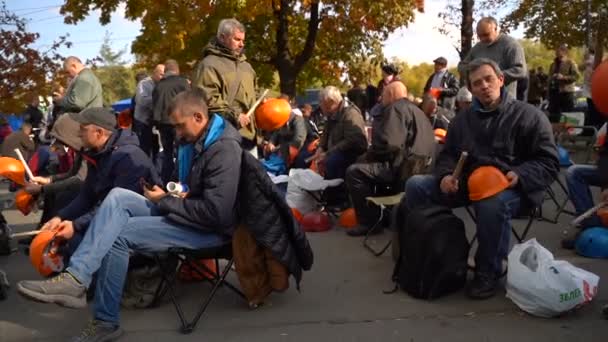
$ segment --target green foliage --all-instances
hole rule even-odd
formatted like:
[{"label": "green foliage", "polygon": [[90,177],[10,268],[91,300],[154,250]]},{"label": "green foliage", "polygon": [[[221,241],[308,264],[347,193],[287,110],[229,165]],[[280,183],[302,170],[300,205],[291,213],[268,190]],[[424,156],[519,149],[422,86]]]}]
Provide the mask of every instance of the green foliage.
[{"label": "green foliage", "polygon": [[60,37],[46,49],[35,48],[40,35],[27,30],[27,21],[7,9],[4,0],[0,0],[0,113],[19,113],[24,110],[28,95],[36,94],[47,95],[50,90],[50,82],[47,81],[61,69],[63,57],[58,54],[58,49],[64,45],[69,48],[71,44],[66,41],[66,36]]},{"label": "green foliage", "polygon": [[[545,45],[539,42],[526,39],[524,39],[519,41],[523,48],[526,58],[528,69],[536,68],[542,66],[547,73],[548,70],[555,57],[555,50],[547,48]],[[580,66],[582,65],[584,53],[583,49],[579,47],[570,49],[570,58]]]},{"label": "green foliage", "polygon": [[134,96],[135,86],[135,71],[130,67],[125,66],[125,62],[121,58],[126,52],[125,50],[113,51],[110,45],[110,35],[106,34],[99,53],[101,66],[96,67],[94,70],[102,85],[103,89],[103,94],[104,106],[108,106],[117,101]]},{"label": "green foliage", "polygon": [[[551,48],[555,48],[564,43],[573,46],[583,46],[586,42],[587,15],[586,17],[588,0],[572,0],[568,1],[558,0],[547,0],[543,1],[531,0],[521,0],[512,12],[505,18],[503,26],[507,28],[516,28],[523,23],[526,38],[537,38],[547,46]],[[604,0],[591,0],[591,13],[596,14],[591,16],[590,27],[594,35],[607,28],[600,21],[600,12],[605,16],[608,9],[608,2]]]},{"label": "green foliage", "polygon": [[301,90],[320,83],[333,83],[340,79],[348,64],[358,56],[382,58],[381,43],[389,33],[414,20],[415,0],[398,1],[388,0],[324,0],[222,0],[66,0],[61,10],[68,23],[76,23],[84,19],[92,9],[100,9],[100,23],[108,23],[112,13],[123,2],[126,6],[125,15],[127,19],[142,19],[142,32],[131,46],[132,52],[138,56],[138,63],[150,67],[167,58],[175,58],[187,74],[201,56],[202,49],[216,33],[218,22],[224,18],[235,17],[246,25],[246,53],[259,76],[259,85],[263,87],[273,87],[275,71],[279,73],[281,91],[294,92],[296,87]]}]

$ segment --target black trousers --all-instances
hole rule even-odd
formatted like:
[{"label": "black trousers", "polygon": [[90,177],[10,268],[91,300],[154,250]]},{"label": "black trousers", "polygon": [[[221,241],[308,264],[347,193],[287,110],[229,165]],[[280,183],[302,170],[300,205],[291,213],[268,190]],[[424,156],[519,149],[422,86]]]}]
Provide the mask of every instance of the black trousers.
[{"label": "black trousers", "polygon": [[365,197],[377,195],[377,189],[381,187],[390,186],[394,186],[397,180],[396,171],[391,168],[389,163],[372,162],[370,163],[357,163],[350,166],[346,171],[345,182],[357,215],[357,219],[360,225],[370,227],[378,220],[380,213],[380,208],[373,206],[369,206]]},{"label": "black trousers", "polygon": [[549,119],[551,123],[560,123],[562,112],[571,112],[574,108],[574,94],[569,92],[550,92],[549,97],[549,104],[548,109],[549,115]]}]

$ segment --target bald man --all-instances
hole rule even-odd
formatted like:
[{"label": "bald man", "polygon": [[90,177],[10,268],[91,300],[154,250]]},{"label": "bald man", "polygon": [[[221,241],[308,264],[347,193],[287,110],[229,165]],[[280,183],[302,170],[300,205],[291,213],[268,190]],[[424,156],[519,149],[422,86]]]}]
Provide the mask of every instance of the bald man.
[{"label": "bald man", "polygon": [[418,173],[429,165],[434,155],[435,145],[433,132],[429,121],[421,110],[407,99],[407,90],[404,84],[398,81],[385,86],[382,95],[382,114],[375,119],[372,135],[372,142],[367,152],[359,161],[348,168],[346,174],[346,184],[357,215],[359,226],[348,231],[349,236],[360,236],[382,232],[382,226],[370,231],[379,218],[379,208],[368,207],[365,197],[376,195],[374,191],[377,185],[394,187],[396,193],[402,191],[405,181],[412,173]]},{"label": "bald man", "polygon": [[63,97],[57,97],[57,102],[61,101],[61,105],[66,112],[70,112],[77,113],[86,108],[103,106],[102,86],[99,80],[91,69],[85,67],[85,66],[78,57],[70,56],[64,60],[63,70],[72,79]]},{"label": "bald man", "polygon": [[467,66],[472,60],[480,58],[487,58],[497,63],[505,76],[504,86],[510,96],[515,100],[517,92],[517,81],[522,80],[527,77],[527,69],[525,55],[522,46],[513,38],[505,34],[499,33],[497,20],[492,17],[484,17],[478,22],[476,30],[479,41],[470,51],[468,55],[459,63],[458,67],[461,74],[466,78]]}]

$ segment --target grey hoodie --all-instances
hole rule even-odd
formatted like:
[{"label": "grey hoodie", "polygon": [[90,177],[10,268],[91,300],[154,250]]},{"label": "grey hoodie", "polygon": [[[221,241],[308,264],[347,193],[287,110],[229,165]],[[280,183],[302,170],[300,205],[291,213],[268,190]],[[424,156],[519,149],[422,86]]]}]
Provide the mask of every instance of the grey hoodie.
[{"label": "grey hoodie", "polygon": [[509,94],[512,98],[516,98],[517,81],[523,79],[527,76],[527,69],[524,51],[521,45],[513,38],[504,34],[500,34],[496,41],[488,45],[481,42],[477,43],[470,51],[468,55],[459,63],[458,68],[460,72],[464,77],[468,77],[467,68],[469,63],[474,60],[480,58],[487,58],[496,62],[499,66],[505,76],[505,86]]}]

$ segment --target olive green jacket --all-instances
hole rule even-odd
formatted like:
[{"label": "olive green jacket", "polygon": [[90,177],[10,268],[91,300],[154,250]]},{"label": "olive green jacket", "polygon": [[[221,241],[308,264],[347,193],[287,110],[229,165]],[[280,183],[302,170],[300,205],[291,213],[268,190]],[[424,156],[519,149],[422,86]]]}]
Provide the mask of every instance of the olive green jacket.
[{"label": "olive green jacket", "polygon": [[[204,90],[207,96],[209,109],[209,113],[217,113],[221,115],[230,122],[237,128],[240,128],[238,121],[238,116],[247,112],[256,101],[255,84],[256,75],[251,65],[247,62],[244,54],[236,55],[213,39],[205,48],[203,52],[203,58],[198,64],[193,85]],[[233,83],[237,78],[237,73],[240,78],[239,84],[236,90],[233,101],[228,104],[228,96]]]}]

